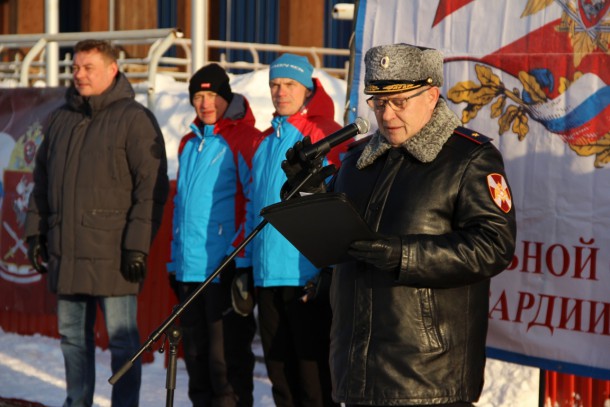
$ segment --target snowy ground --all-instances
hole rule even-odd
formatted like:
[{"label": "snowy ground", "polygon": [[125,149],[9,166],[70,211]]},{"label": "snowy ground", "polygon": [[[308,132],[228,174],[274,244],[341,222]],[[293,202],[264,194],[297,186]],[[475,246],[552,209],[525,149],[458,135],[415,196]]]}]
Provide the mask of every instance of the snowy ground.
[{"label": "snowy ground", "polygon": [[[63,360],[57,339],[39,336],[23,336],[7,333],[0,329],[0,397],[21,399],[39,402],[51,407],[60,406],[65,395]],[[539,374],[537,369],[492,360],[488,360],[485,387],[477,407],[537,407]],[[170,178],[175,178],[177,167],[176,153],[180,139],[186,132],[195,115],[188,101],[187,85],[176,83],[170,78],[160,76],[155,85],[158,91],[155,105],[151,107],[161,126],[166,142]],[[231,77],[232,91],[244,94],[249,100],[257,121],[257,127],[262,130],[268,127],[272,116],[273,108],[269,98],[268,79],[268,69]],[[166,406],[166,373],[163,356],[156,353],[154,362],[143,366],[143,380],[141,392],[141,406]],[[97,350],[96,357],[97,378],[95,406],[110,406],[110,386],[107,381],[111,375],[109,351]],[[335,102],[335,118],[338,123],[343,123],[343,109],[345,105],[346,81],[336,79],[317,70],[314,74],[320,78],[325,88]],[[258,363],[255,369],[255,407],[273,406],[269,382],[264,365]],[[174,405],[178,407],[190,405],[186,393],[187,377],[183,361],[179,359]],[[146,84],[139,86],[138,101],[145,103]],[[254,351],[260,356],[262,351],[257,343]]]},{"label": "snowy ground", "polygon": [[[0,397],[19,399],[38,402],[50,407],[61,406],[65,396],[64,365],[58,339],[41,336],[23,336],[7,333],[0,329]],[[153,363],[143,364],[142,382],[140,406],[166,406],[167,391],[166,386],[167,372],[164,365],[164,355],[155,352]],[[110,353],[99,348],[96,352],[96,391],[93,405],[100,407],[111,407],[111,386],[107,381],[112,375],[110,368]],[[263,364],[257,363],[254,376],[255,384],[255,406],[273,406],[269,381]],[[174,407],[190,406],[187,394],[188,379],[183,359],[178,359],[178,365],[174,398]],[[255,345],[256,354],[261,354],[259,343]]]},{"label": "snowy ground", "polygon": [[[61,406],[65,393],[63,360],[57,339],[37,335],[33,336],[23,336],[7,333],[0,329],[0,397],[19,399],[38,402],[50,407]],[[486,371],[486,385],[477,407],[538,407],[538,370],[489,359]],[[166,372],[163,355],[155,352],[155,361],[143,365],[141,396],[141,407],[166,406]],[[96,393],[93,404],[97,407],[110,407],[111,385],[107,382],[112,374],[110,370],[110,352],[97,349],[96,356]],[[263,363],[256,363],[254,376],[255,390],[254,395],[255,407],[273,406],[270,384]],[[179,358],[174,399],[174,407],[186,407],[190,405],[186,392],[188,379],[183,360]],[[263,355],[259,343],[255,342],[254,352],[258,355]]]}]

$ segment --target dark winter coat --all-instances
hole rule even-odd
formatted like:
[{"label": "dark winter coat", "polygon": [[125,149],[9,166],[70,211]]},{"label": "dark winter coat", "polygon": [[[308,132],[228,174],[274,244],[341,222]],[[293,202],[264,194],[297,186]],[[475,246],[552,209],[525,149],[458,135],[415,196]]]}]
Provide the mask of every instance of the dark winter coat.
[{"label": "dark winter coat", "polygon": [[52,114],[42,142],[37,153],[34,175],[35,186],[31,195],[26,223],[26,236],[41,234],[47,236],[49,257],[48,280],[51,291],[60,294],[84,294],[100,296],[114,296],[138,293],[139,285],[125,281],[120,272],[121,250],[133,250],[147,253],[160,222],[168,191],[167,162],[164,141],[158,124],[152,113],[134,99],[134,91],[125,76],[119,73],[110,88],[100,95],[83,99],[72,86],[66,93],[66,104]]},{"label": "dark winter coat", "polygon": [[400,236],[402,247],[401,265],[398,270],[380,271],[357,261],[339,264],[333,274],[331,297],[333,312],[330,365],[333,377],[333,395],[336,401],[366,405],[424,405],[478,400],[483,385],[490,278],[504,270],[512,261],[515,244],[515,212],[508,194],[495,203],[489,185],[505,177],[502,156],[487,138],[457,126],[459,122],[441,100],[430,123],[401,148],[391,148],[377,132],[368,144],[362,143],[347,153],[334,182],[334,191],[346,193],[372,229],[385,236]]}]

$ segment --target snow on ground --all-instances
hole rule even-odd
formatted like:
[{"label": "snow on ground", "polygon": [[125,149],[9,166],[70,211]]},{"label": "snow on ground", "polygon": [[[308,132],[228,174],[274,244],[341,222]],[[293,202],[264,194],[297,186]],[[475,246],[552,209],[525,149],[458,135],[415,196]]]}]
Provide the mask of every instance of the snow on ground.
[{"label": "snow on ground", "polygon": [[[21,399],[38,402],[51,407],[60,406],[65,396],[64,372],[63,361],[58,340],[38,335],[22,336],[5,332],[0,328],[0,397]],[[538,407],[539,370],[489,359],[486,371],[485,386],[477,407]],[[188,99],[187,84],[174,81],[171,77],[159,76],[156,83],[156,100],[151,109],[157,117],[164,135],[168,157],[169,177],[176,178],[177,164],[176,154],[180,138],[188,132],[188,128],[195,115]],[[247,96],[257,121],[256,125],[261,131],[269,127],[273,111],[268,88],[268,69],[241,75],[231,75],[231,84],[234,91]],[[143,365],[143,379],[141,393],[141,406],[166,406],[166,371],[164,365],[164,355],[155,352],[155,362]],[[98,349],[96,353],[96,394],[93,405],[101,407],[110,406],[111,385],[107,381],[111,374],[109,352]],[[315,74],[320,78],[326,90],[335,102],[335,120],[342,125],[345,102],[346,83],[316,69]],[[263,364],[257,363],[255,370],[255,407],[273,406],[270,383]],[[173,405],[179,407],[190,405],[186,391],[188,380],[183,360],[179,359]],[[146,84],[136,85],[138,92],[137,100],[146,104]],[[263,356],[258,340],[254,349],[257,356]]]},{"label": "snow on ground", "polygon": [[[40,403],[50,407],[60,407],[65,396],[64,371],[63,360],[58,339],[38,335],[28,336],[7,333],[0,329],[0,397],[21,399]],[[477,407],[538,407],[538,370],[490,359],[486,371],[485,387]],[[153,363],[143,364],[141,396],[141,407],[166,406],[166,370],[164,364],[164,355],[155,352]],[[111,386],[108,381],[112,374],[110,370],[110,352],[98,348],[96,352],[96,391],[94,401],[95,407],[110,407]],[[254,377],[255,389],[254,393],[255,407],[274,406],[271,394],[271,389],[264,364],[258,362],[255,367]],[[187,394],[188,378],[183,360],[179,358],[177,366],[176,387],[174,394],[174,407],[186,407],[190,405]],[[259,340],[255,340],[254,351],[260,361],[262,354]]]},{"label": "snow on ground", "polygon": [[[19,399],[38,402],[50,407],[60,407],[65,397],[64,366],[58,339],[38,335],[30,336],[23,336],[7,333],[0,329],[0,397]],[[143,364],[140,406],[166,406],[167,391],[166,386],[167,372],[164,365],[165,356],[156,352],[154,356],[154,362]],[[96,387],[93,406],[102,407],[111,407],[111,386],[107,381],[112,375],[110,368],[110,352],[96,348]],[[256,406],[274,406],[264,364],[256,363],[254,375]],[[190,405],[187,393],[188,378],[183,359],[178,359],[175,391],[173,400],[176,407],[185,407]],[[256,353],[261,355],[260,343],[256,342],[254,348]]]}]

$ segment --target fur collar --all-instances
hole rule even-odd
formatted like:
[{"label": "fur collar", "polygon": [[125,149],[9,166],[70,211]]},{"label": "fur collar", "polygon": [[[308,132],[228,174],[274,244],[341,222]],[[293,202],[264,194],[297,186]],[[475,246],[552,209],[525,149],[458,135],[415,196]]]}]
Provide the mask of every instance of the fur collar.
[{"label": "fur collar", "polygon": [[[419,161],[426,163],[433,161],[441,150],[445,143],[453,133],[454,129],[461,125],[461,121],[447,106],[445,100],[441,98],[437,104],[430,120],[420,131],[400,146]],[[377,129],[371,139],[364,149],[357,163],[357,168],[361,169],[371,164],[392,147]]]}]

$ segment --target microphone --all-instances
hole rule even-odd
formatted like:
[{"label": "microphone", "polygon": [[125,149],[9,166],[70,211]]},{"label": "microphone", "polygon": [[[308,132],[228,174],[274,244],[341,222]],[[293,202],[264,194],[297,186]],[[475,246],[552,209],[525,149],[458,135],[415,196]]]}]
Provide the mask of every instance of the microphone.
[{"label": "microphone", "polygon": [[334,147],[353,137],[358,134],[363,134],[368,132],[370,125],[368,120],[359,116],[355,121],[355,122],[348,125],[326,137],[311,145],[302,149],[299,153],[299,156],[302,161],[309,161],[327,153]]}]

